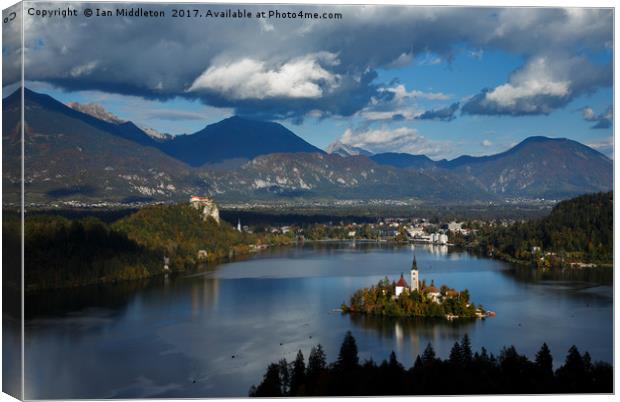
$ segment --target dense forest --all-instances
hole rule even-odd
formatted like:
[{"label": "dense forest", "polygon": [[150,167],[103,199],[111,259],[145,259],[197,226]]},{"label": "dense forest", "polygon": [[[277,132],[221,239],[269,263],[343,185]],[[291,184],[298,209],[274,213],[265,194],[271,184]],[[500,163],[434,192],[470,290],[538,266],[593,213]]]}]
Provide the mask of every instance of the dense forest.
[{"label": "dense forest", "polygon": [[25,289],[32,290],[47,288],[70,287],[98,283],[102,283],[145,278],[162,271],[162,255],[143,246],[128,238],[127,234],[115,229],[95,218],[83,218],[75,221],[56,216],[37,216],[26,219],[25,229]]},{"label": "dense forest", "polygon": [[605,362],[593,362],[588,352],[581,354],[575,346],[570,348],[562,366],[554,371],[552,353],[544,343],[533,361],[518,353],[514,346],[503,348],[497,357],[483,348],[474,354],[468,335],[464,335],[461,341],[455,343],[447,359],[438,358],[429,343],[422,355],[417,357],[413,366],[407,369],[398,361],[394,352],[379,364],[372,360],[360,362],[355,338],[348,331],[341,346],[337,360],[331,364],[327,363],[325,354],[321,345],[312,348],[307,363],[301,351],[297,353],[296,359],[289,363],[284,359],[269,365],[260,384],[251,388],[249,394],[255,397],[308,396],[446,395],[463,394],[515,394],[580,393],[613,393],[613,367]]},{"label": "dense forest", "polygon": [[206,251],[206,256],[202,255],[200,259],[205,260],[213,260],[237,253],[248,253],[248,245],[255,240],[251,234],[237,232],[229,223],[222,221],[219,225],[211,218],[203,220],[200,210],[194,208],[187,204],[177,205],[158,205],[148,206],[112,224],[113,228],[127,234],[128,238],[149,249],[158,251],[162,257],[166,255],[170,260],[170,268],[176,270],[183,270],[192,266],[199,262],[198,254],[200,249]]},{"label": "dense forest", "polygon": [[582,195],[576,198],[558,203],[547,217],[520,222],[505,226],[490,224],[474,226],[475,233],[468,237],[454,236],[451,241],[458,244],[462,244],[479,250],[486,254],[509,260],[530,261],[536,265],[544,267],[565,266],[571,263],[586,263],[609,264],[613,262],[613,192]]},{"label": "dense forest", "polygon": [[[225,222],[218,224],[210,218],[205,221],[199,211],[186,204],[147,206],[112,223],[106,223],[95,217],[85,217],[70,219],[55,215],[35,215],[26,217],[24,226],[25,238],[25,289],[30,290],[51,289],[147,278],[165,272],[164,266],[165,262],[170,272],[184,271],[200,263],[247,253],[259,245],[284,244],[291,241],[288,237],[268,234],[258,235],[238,232],[229,224]],[[20,230],[19,216],[7,216],[3,222],[3,247],[7,250],[20,250],[19,234]],[[4,276],[8,285],[20,286],[19,253],[6,253],[2,260],[6,267],[11,267]]]},{"label": "dense forest", "polygon": [[[402,292],[397,298],[395,294],[395,284],[390,282],[386,277],[374,286],[357,290],[351,297],[349,305],[344,304],[340,307],[343,312],[393,317],[424,317],[443,318],[447,316],[452,316],[456,318],[475,318],[477,311],[484,313],[482,306],[476,307],[469,299],[468,289],[458,292],[444,285],[436,289],[433,282],[429,287],[423,280],[419,290],[407,291]],[[436,298],[430,295],[440,293]]]}]

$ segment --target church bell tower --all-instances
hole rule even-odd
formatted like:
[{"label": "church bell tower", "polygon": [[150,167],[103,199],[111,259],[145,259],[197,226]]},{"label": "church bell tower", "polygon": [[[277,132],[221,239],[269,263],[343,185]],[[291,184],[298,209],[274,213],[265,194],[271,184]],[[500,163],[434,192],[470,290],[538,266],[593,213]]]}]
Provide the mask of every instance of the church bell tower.
[{"label": "church bell tower", "polygon": [[416,290],[419,291],[419,275],[416,258],[414,253],[413,260],[410,275],[410,290],[412,291]]}]

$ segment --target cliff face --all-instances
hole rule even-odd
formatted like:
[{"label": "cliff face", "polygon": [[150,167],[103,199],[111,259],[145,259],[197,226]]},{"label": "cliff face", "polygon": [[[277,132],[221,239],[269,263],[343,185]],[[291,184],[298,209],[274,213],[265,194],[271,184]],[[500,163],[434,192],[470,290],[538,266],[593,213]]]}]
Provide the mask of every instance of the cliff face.
[{"label": "cliff face", "polygon": [[219,225],[220,221],[219,209],[216,203],[211,199],[206,198],[192,197],[190,201],[191,205],[196,209],[202,210],[202,216],[205,221],[210,217],[213,218]]}]

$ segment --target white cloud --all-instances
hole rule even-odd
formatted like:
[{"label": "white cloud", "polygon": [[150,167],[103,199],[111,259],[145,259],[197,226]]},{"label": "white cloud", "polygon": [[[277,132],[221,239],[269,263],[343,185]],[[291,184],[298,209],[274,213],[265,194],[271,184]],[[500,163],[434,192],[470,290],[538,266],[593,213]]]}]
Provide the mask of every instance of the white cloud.
[{"label": "white cloud", "polygon": [[594,121],[596,118],[596,116],[592,108],[590,107],[584,107],[582,110],[582,115],[585,120],[590,121]]},{"label": "white cloud", "polygon": [[602,113],[597,115],[591,107],[585,107],[581,109],[583,119],[590,122],[597,122],[592,128],[599,129],[607,129],[613,127],[613,109],[611,105]]},{"label": "white cloud", "polygon": [[493,144],[490,140],[486,139],[481,142],[481,145],[485,147],[489,147],[493,145]]},{"label": "white cloud", "polygon": [[404,67],[412,63],[414,57],[413,53],[409,52],[404,52],[399,55],[399,56],[386,66],[386,68],[399,68]]},{"label": "white cloud", "polygon": [[557,109],[564,106],[577,96],[591,92],[596,88],[610,84],[609,66],[594,64],[581,57],[572,57],[561,54],[556,55],[533,57],[522,67],[511,75],[507,83],[498,86],[490,90],[486,90],[471,98],[463,107],[464,113],[489,115],[498,114],[517,115],[540,114],[548,114]]},{"label": "white cloud", "polygon": [[397,116],[401,117],[406,120],[412,120],[419,116],[422,112],[412,108],[404,108],[388,110],[381,111],[373,110],[365,107],[359,114],[363,119],[371,121],[392,120]]},{"label": "white cloud", "polygon": [[391,152],[401,152],[415,154],[422,154],[432,157],[444,157],[452,153],[451,143],[446,141],[438,141],[430,140],[421,135],[415,128],[405,127],[401,127],[393,129],[386,127],[382,127],[377,129],[371,129],[356,132],[347,128],[339,140],[344,144],[365,149],[374,153]]},{"label": "white cloud", "polygon": [[[372,97],[368,105],[359,112],[360,117],[370,121],[389,120],[396,119],[412,120],[422,117],[426,111],[422,109],[416,104],[416,100],[421,99],[437,101],[450,99],[450,95],[439,92],[426,92],[413,89],[408,92],[406,88],[403,84],[399,84],[392,87],[382,87],[378,89],[379,97]],[[381,94],[390,94],[391,98],[388,100],[382,98]]]},{"label": "white cloud", "polygon": [[417,63],[418,65],[423,66],[429,66],[436,65],[442,63],[442,59],[438,56],[427,53],[425,53],[420,59]]},{"label": "white cloud", "polygon": [[386,87],[378,89],[381,92],[390,92],[394,94],[394,101],[399,102],[405,100],[409,98],[420,98],[430,100],[449,100],[451,96],[440,92],[424,92],[419,90],[415,90],[407,91],[404,85],[400,84],[393,87]]},{"label": "white cloud", "polygon": [[604,154],[613,160],[614,156],[614,144],[613,137],[609,137],[609,138],[593,141],[587,144],[590,147]]},{"label": "white cloud", "polygon": [[[552,75],[552,82],[571,82],[569,97],[517,97],[514,88],[523,88],[510,80],[504,95],[518,100],[514,108],[498,110],[495,101],[472,109],[470,113],[519,115],[522,100],[524,110],[549,111],[565,106],[575,96],[591,93],[602,86],[610,87],[613,71],[608,61],[613,55],[613,9],[522,8],[424,7],[360,7],[298,6],[292,8],[321,12],[326,10],[343,13],[346,17],[337,23],[315,20],[297,21],[263,21],[250,24],[207,24],[196,19],[179,24],[171,20],[154,24],[148,20],[119,18],[115,20],[59,23],[55,19],[24,18],[25,37],[30,39],[23,45],[26,69],[31,80],[53,82],[69,91],[93,89],[160,99],[178,96],[201,100],[208,105],[235,108],[238,113],[252,114],[253,110],[270,118],[299,118],[315,108],[327,114],[349,117],[360,111],[377,92],[377,73],[385,68],[416,64],[449,63],[461,49],[470,50],[473,58],[481,50],[505,53],[524,60],[526,65],[534,58],[545,57],[550,65],[565,65],[572,57],[588,58],[596,68],[580,65],[564,74]],[[272,97],[262,105],[240,95],[256,95],[256,88],[243,88],[242,84],[235,85],[237,96],[226,96],[212,89],[188,93],[187,88],[204,72],[213,67],[212,73],[246,58],[259,64],[254,71],[263,75],[263,82],[269,74],[278,76],[284,66],[297,59],[326,50],[337,53],[340,64],[335,70],[320,62],[314,70],[339,77],[340,86],[325,97],[329,85],[313,79],[302,80],[310,89],[305,98]],[[21,75],[21,63],[6,63],[3,72],[5,83],[18,82]],[[3,50],[10,55],[21,52],[22,44],[18,35],[5,35]],[[93,60],[100,62],[89,75],[78,76],[88,71],[78,68]],[[249,4],[248,9],[255,11],[265,6]],[[169,10],[175,5],[161,5],[153,7]],[[494,68],[483,60],[480,69]],[[287,91],[266,92],[265,98],[280,93]],[[213,5],[213,9],[224,10],[226,5]],[[46,39],[41,47],[38,38]],[[256,85],[261,89],[272,85]],[[461,75],[462,71],[446,72]],[[212,83],[215,88],[226,87]]]},{"label": "white cloud", "polygon": [[88,75],[97,67],[98,63],[97,61],[91,61],[91,62],[77,66],[71,69],[70,74],[73,78],[81,77],[87,75]]},{"label": "white cloud", "polygon": [[227,98],[239,100],[245,99],[290,98],[321,98],[325,92],[337,88],[341,77],[325,69],[323,65],[333,66],[338,64],[337,56],[333,53],[321,52],[294,59],[275,67],[268,66],[266,62],[249,58],[245,58],[237,61],[214,65],[210,67],[197,78],[187,91],[210,91],[218,93]]},{"label": "white cloud", "polygon": [[[512,76],[510,82],[499,86],[486,94],[486,100],[495,103],[501,107],[514,107],[519,102],[539,96],[544,96],[557,97],[561,98],[570,95],[570,81],[555,78],[549,67],[548,62],[545,58],[541,57],[532,61],[522,70]],[[532,110],[537,107],[536,103],[531,105]],[[525,101],[525,105],[529,104]]]}]

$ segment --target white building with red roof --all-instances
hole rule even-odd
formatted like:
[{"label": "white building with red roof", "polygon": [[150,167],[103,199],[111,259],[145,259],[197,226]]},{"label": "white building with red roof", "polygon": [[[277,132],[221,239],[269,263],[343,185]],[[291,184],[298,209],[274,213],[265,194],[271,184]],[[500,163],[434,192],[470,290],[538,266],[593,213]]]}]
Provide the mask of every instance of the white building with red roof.
[{"label": "white building with red roof", "polygon": [[440,301],[441,293],[439,289],[434,286],[434,284],[430,284],[432,285],[424,289],[424,291],[429,299],[436,303],[440,303]]},{"label": "white building with red roof", "polygon": [[408,285],[404,278],[403,274],[401,273],[400,279],[398,281],[395,286],[395,296],[398,297],[402,294],[405,289],[408,289]]}]

